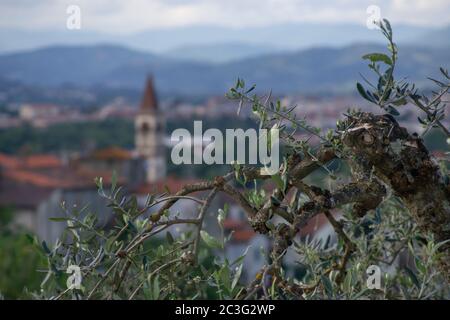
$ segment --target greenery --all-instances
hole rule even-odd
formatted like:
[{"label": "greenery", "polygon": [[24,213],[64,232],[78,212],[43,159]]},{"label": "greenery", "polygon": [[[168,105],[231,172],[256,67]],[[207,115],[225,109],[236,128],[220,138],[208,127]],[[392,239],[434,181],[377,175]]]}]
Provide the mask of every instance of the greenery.
[{"label": "greenery", "polygon": [[[238,282],[242,269],[243,256],[235,261],[229,261],[213,254],[223,249],[228,239],[216,240],[203,230],[197,240],[191,240],[192,232],[188,230],[175,239],[168,227],[175,224],[194,223],[194,219],[187,219],[176,217],[169,218],[165,215],[158,217],[154,214],[146,218],[143,217],[143,210],[138,208],[135,197],[127,200],[119,196],[121,190],[114,185],[107,192],[103,189],[102,180],[98,179],[99,194],[109,200],[116,217],[116,226],[108,231],[96,228],[97,219],[95,213],[82,211],[73,212],[70,216],[53,219],[57,221],[66,221],[68,227],[62,238],[51,250],[45,242],[40,243],[35,238],[35,245],[39,247],[41,252],[47,256],[49,269],[42,285],[44,291],[40,294],[35,294],[36,298],[58,298],[133,299],[213,299],[232,298],[241,288]],[[82,287],[78,290],[68,290],[66,285],[68,278],[67,267],[74,264],[78,265],[82,272]],[[145,209],[151,208],[165,199],[149,197]],[[198,259],[194,259],[194,252],[186,249],[195,246]],[[219,222],[224,220],[225,210],[221,210]]]},{"label": "greenery", "polygon": [[[419,120],[426,132],[433,128],[449,138],[448,132],[443,124],[442,99],[450,87],[448,73],[442,68],[443,80],[434,80],[440,89],[430,97],[420,95],[414,86],[394,79],[397,52],[389,22],[385,20],[379,26],[388,42],[389,53],[372,53],[364,56],[377,79],[374,85],[368,80],[369,90],[359,83],[356,88],[362,96],[380,107],[382,113],[378,115],[350,109],[337,123],[335,130],[324,132],[312,126],[304,119],[298,119],[293,110],[268,96],[259,98],[240,78],[227,96],[239,102],[238,112],[249,105],[259,120],[259,126],[270,130],[279,129],[284,146],[283,163],[278,174],[271,176],[261,174],[260,168],[235,164],[229,173],[186,186],[176,194],[149,195],[144,206],[139,206],[135,197],[125,197],[113,179],[112,186],[106,190],[100,177],[96,181],[100,196],[107,199],[114,216],[114,226],[109,228],[99,227],[96,215],[85,208],[55,219],[67,222],[67,230],[53,248],[34,239],[34,243],[47,258],[47,274],[41,285],[43,291],[34,293],[36,298],[65,299],[248,299],[449,299],[449,205],[448,176],[445,163],[438,167],[430,156],[420,136],[409,133],[399,125],[395,117],[401,114],[401,108],[417,107],[425,114]],[[223,224],[228,212],[227,205],[216,213],[221,234],[213,236],[204,229],[204,219],[212,201],[220,193],[224,193],[240,205],[253,229],[272,240],[270,252],[262,252],[268,261],[253,279],[246,283],[240,281],[245,254],[235,261],[228,261],[223,254],[231,236],[223,233]],[[311,219],[323,213],[335,233],[326,239],[301,239],[297,234]],[[180,198],[198,203],[200,209],[194,218],[169,210]],[[381,267],[383,277],[379,287],[373,289],[367,285],[369,266]],[[79,267],[82,276],[81,287],[73,287],[73,278],[66,272],[72,266]],[[290,267],[284,259],[288,251],[297,253],[295,276],[289,275]],[[293,135],[297,132],[308,133],[311,139],[299,140]],[[318,170],[322,179],[320,184],[312,177]],[[334,216],[334,208],[343,213],[342,217]],[[313,145],[311,136],[319,142]]]},{"label": "greenery", "polygon": [[[129,149],[133,149],[134,139],[134,124],[128,119],[115,118],[96,122],[70,123],[54,125],[44,128],[35,128],[28,125],[0,130],[0,149],[3,153],[28,155],[39,153],[53,153],[60,154],[64,152],[75,152],[97,148],[104,148],[112,146],[116,146]],[[209,178],[215,175],[225,172],[226,168],[218,165],[192,165],[180,166],[169,163],[168,174],[180,177]],[[204,130],[211,128],[217,128],[223,131],[231,124],[244,129],[256,126],[253,120],[229,117],[202,119]],[[187,119],[169,119],[165,132],[169,133],[178,128],[185,128],[192,131],[193,121],[198,119],[185,118]]]},{"label": "greenery", "polygon": [[95,147],[102,148],[114,145],[125,147],[131,147],[133,144],[133,136],[129,133],[133,132],[133,125],[130,121],[126,121],[118,119],[111,119],[98,122],[90,122],[63,124],[54,125],[47,128],[36,128],[29,126],[23,126],[14,128],[4,129],[0,131],[0,149],[6,153],[20,153],[24,154],[43,153],[51,152],[56,153],[67,151],[76,151]]},{"label": "greenery", "polygon": [[0,278],[0,296],[6,299],[16,299],[31,298],[31,292],[39,291],[41,283],[44,275],[36,271],[45,267],[45,256],[39,252],[30,240],[30,236],[25,235],[26,231],[11,227],[12,210],[8,208],[0,208],[0,272],[2,276]]}]

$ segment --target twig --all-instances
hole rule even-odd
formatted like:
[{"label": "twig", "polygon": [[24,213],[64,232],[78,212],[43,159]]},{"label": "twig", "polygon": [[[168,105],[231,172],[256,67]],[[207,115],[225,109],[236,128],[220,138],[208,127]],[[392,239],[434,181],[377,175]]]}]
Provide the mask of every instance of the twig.
[{"label": "twig", "polygon": [[143,284],[155,274],[160,271],[164,268],[171,265],[172,264],[181,261],[181,259],[179,258],[177,258],[162,265],[151,272],[147,278],[138,285],[138,286],[132,293],[128,299],[128,300],[132,300],[139,290],[142,288]]},{"label": "twig", "polygon": [[204,218],[209,207],[213,199],[214,199],[218,192],[218,188],[216,186],[209,194],[205,200],[202,207],[201,207],[197,220],[198,220],[197,227],[197,232],[196,237],[194,241],[194,246],[193,250],[194,252],[194,256],[197,257],[198,255],[200,238],[200,234],[202,229]]},{"label": "twig", "polygon": [[351,255],[354,251],[356,247],[354,243],[350,239],[344,231],[342,226],[333,216],[329,210],[325,210],[324,213],[330,223],[339,237],[344,241],[345,248],[344,255],[340,264],[338,267],[338,274],[336,278],[336,282],[339,283],[343,280],[343,275],[344,275],[347,263]]}]

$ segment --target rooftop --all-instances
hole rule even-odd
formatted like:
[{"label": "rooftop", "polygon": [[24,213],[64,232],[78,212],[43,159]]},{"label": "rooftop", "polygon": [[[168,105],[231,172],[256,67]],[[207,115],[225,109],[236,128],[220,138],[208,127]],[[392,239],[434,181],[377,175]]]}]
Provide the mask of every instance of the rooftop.
[{"label": "rooftop", "polygon": [[62,189],[96,189],[94,177],[103,176],[104,186],[110,184],[112,173],[108,172],[93,171],[85,167],[63,163],[60,159],[52,155],[36,155],[23,157],[0,154],[0,204],[28,208],[39,205],[53,190]]},{"label": "rooftop", "polygon": [[92,153],[92,157],[97,160],[126,160],[131,159],[132,155],[131,152],[125,149],[117,147],[110,147],[103,149],[97,150]]}]

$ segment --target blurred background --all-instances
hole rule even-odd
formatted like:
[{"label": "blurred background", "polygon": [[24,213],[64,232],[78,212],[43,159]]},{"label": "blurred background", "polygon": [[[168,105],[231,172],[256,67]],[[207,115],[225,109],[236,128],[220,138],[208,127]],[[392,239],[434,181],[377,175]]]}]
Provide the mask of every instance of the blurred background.
[{"label": "blurred background", "polygon": [[[224,95],[240,76],[248,85],[257,84],[256,93],[266,94],[270,91],[287,106],[297,105],[297,114],[323,129],[334,128],[337,119],[351,106],[379,112],[358,96],[354,86],[368,70],[362,54],[386,50],[385,40],[371,21],[383,18],[390,20],[399,49],[399,62],[396,76],[415,83],[425,92],[433,89],[428,77],[438,76],[440,66],[448,69],[450,65],[450,0],[334,0],[305,1],[301,0],[108,0],[40,0],[1,0],[0,5],[0,294],[7,298],[27,297],[26,290],[37,291],[43,275],[35,271],[46,259],[32,248],[26,235],[31,234],[52,244],[63,228],[48,218],[63,215],[62,203],[71,208],[87,205],[107,221],[109,216],[97,194],[93,178],[103,176],[105,185],[110,183],[112,172],[116,171],[127,193],[136,195],[143,203],[147,194],[178,190],[184,184],[224,173],[228,168],[224,166],[187,165],[177,166],[170,161],[170,133],[177,128],[192,130],[193,120],[202,120],[205,128],[256,128],[249,109],[237,115],[235,102],[227,100]],[[257,250],[270,244],[249,229],[241,212],[232,206],[224,228],[235,230],[229,255],[237,257],[251,243],[256,252],[248,255],[254,261],[246,269],[249,278],[259,265]],[[440,158],[448,149],[445,139],[432,131],[425,135],[427,146]],[[420,132],[416,111],[406,106],[401,111],[400,121],[410,130]],[[314,234],[329,233],[320,218],[303,232]],[[196,207],[181,201],[177,210],[194,213]],[[221,208],[228,199],[219,199],[211,211]]]}]

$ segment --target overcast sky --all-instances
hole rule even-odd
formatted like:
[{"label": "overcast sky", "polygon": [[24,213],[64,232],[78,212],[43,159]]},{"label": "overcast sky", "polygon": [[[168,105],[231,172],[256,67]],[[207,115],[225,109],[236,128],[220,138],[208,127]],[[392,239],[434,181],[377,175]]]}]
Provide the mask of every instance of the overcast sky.
[{"label": "overcast sky", "polygon": [[292,22],[339,23],[348,23],[365,24],[369,15],[366,11],[369,5],[376,5],[380,7],[382,17],[386,17],[396,24],[400,23],[440,27],[450,24],[450,0],[307,0],[148,0],[0,0],[0,29],[57,30],[65,28],[67,16],[66,12],[67,6],[75,4],[81,8],[82,28],[86,30],[113,33],[130,33],[148,29],[195,25],[209,25],[233,27],[262,26]]}]

